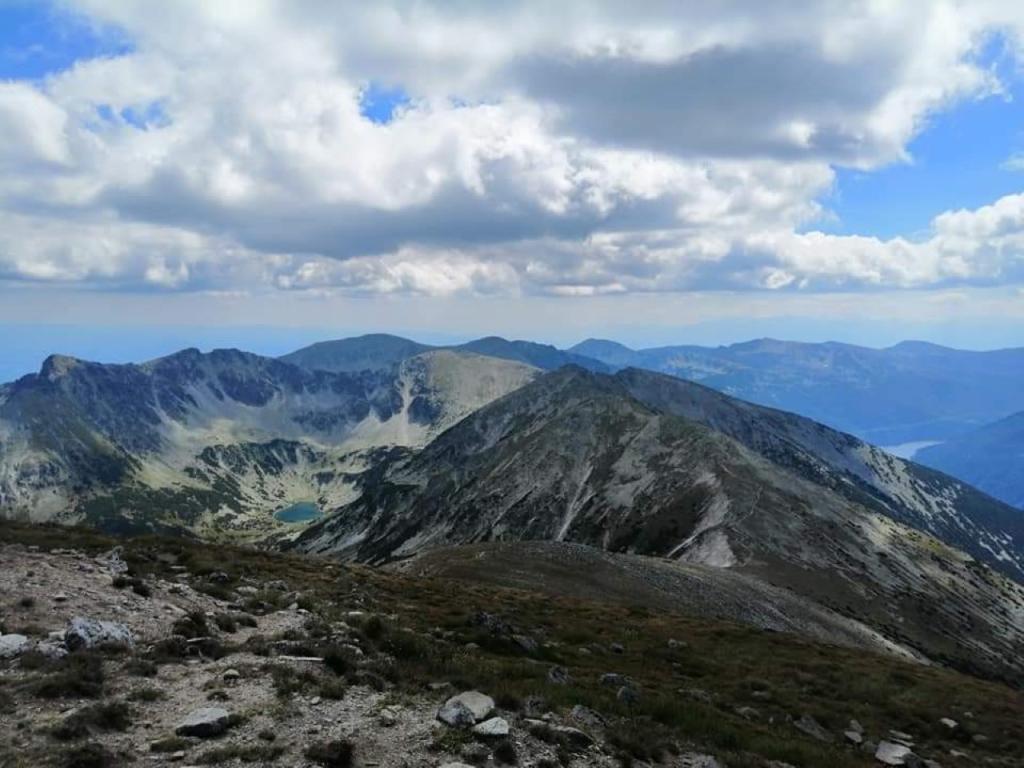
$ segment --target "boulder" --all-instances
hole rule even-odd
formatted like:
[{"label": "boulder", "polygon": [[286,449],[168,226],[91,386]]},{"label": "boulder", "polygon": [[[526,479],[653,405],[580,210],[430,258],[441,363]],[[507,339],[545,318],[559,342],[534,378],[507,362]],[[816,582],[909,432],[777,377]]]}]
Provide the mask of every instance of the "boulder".
[{"label": "boulder", "polygon": [[493,711],[495,706],[492,698],[476,691],[465,691],[449,698],[442,706],[437,713],[437,719],[453,727],[468,727],[487,718]]},{"label": "boulder", "polygon": [[902,766],[907,765],[907,757],[913,754],[911,749],[904,745],[882,740],[877,746],[875,753],[875,759],[879,762],[885,765],[896,766]]},{"label": "boulder", "polygon": [[229,712],[221,708],[207,707],[192,711],[175,729],[175,733],[180,736],[187,736],[205,738],[219,735],[229,728],[231,721]]},{"label": "boulder", "polygon": [[0,659],[8,659],[13,658],[23,653],[29,649],[30,645],[30,641],[27,636],[20,634],[7,634],[5,635],[0,635]]},{"label": "boulder", "polygon": [[591,728],[596,728],[604,726],[605,722],[604,718],[596,711],[583,705],[577,704],[571,710],[569,714],[570,719]]},{"label": "boulder", "polygon": [[628,685],[623,685],[617,691],[616,698],[619,703],[625,704],[630,706],[638,703],[640,696],[636,689]]},{"label": "boulder", "polygon": [[504,737],[509,735],[510,729],[509,724],[504,718],[498,717],[493,717],[476,725],[472,728],[472,732],[476,735],[484,737]]},{"label": "boulder", "polygon": [[130,629],[122,623],[113,622],[81,617],[75,617],[68,622],[64,637],[67,648],[72,651],[106,645],[127,648],[134,648],[134,638]]}]

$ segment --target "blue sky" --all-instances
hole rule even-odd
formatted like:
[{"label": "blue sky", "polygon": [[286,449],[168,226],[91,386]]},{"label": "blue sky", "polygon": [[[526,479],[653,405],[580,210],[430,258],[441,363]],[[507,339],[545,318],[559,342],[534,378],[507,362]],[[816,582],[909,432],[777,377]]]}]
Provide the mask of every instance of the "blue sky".
[{"label": "blue sky", "polygon": [[1024,344],[1024,90],[1017,40],[1024,39],[1024,14],[1011,7],[954,7],[927,0],[912,8],[798,2],[772,13],[753,1],[711,11],[636,9],[628,3],[559,8],[525,0],[490,8],[428,2],[386,16],[357,5],[217,7],[194,0],[161,6],[82,0],[51,3],[0,0],[0,324],[12,341],[0,355],[0,378],[32,368],[51,349],[114,360],[152,356],[178,344],[247,346],[272,354],[320,335],[379,330],[447,340],[497,333],[567,344],[594,334],[638,344],[736,341],[764,335],[885,345],[905,336],[976,348]]}]

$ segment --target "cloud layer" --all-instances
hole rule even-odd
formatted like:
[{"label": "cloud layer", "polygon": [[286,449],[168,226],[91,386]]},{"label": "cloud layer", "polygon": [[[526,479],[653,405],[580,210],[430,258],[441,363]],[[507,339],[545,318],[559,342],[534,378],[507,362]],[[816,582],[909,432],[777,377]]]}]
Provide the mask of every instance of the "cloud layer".
[{"label": "cloud layer", "polygon": [[[414,2],[350,3],[190,0],[163,6],[119,0],[75,0],[61,9],[131,42],[130,52],[87,60],[38,81],[0,82],[0,280],[81,284],[125,290],[335,291],[356,293],[587,295],[705,289],[828,290],[1005,284],[1024,280],[1024,195],[1011,195],[977,210],[940,213],[924,241],[829,235],[813,231],[838,166],[870,170],[908,160],[907,145],[934,113],[1003,88],[980,54],[994,33],[1017,41],[1024,14],[1000,2],[704,4],[587,2],[480,4]],[[369,88],[397,89],[407,97],[386,123],[374,122],[360,108]]]}]

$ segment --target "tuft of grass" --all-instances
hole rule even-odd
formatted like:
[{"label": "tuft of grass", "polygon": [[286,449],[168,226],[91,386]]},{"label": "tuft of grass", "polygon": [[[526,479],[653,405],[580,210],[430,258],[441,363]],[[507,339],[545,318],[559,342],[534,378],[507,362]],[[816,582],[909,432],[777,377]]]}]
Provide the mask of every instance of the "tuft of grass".
[{"label": "tuft of grass", "polygon": [[105,678],[102,658],[93,652],[86,651],[70,654],[56,662],[53,671],[30,684],[30,691],[41,698],[53,699],[66,697],[81,698],[97,698],[103,694]]},{"label": "tuft of grass", "polygon": [[349,768],[353,765],[354,751],[354,746],[351,741],[343,739],[328,741],[318,742],[311,745],[305,750],[304,755],[307,759],[326,768]]},{"label": "tuft of grass", "polygon": [[266,763],[275,761],[285,753],[286,749],[279,745],[258,744],[254,745],[230,745],[214,748],[199,755],[198,760],[199,764],[215,765],[236,760],[245,763]]},{"label": "tuft of grass", "polygon": [[177,736],[171,736],[155,741],[150,744],[150,751],[156,753],[172,753],[185,750],[191,746],[190,740],[186,738]]},{"label": "tuft of grass", "polygon": [[101,744],[94,742],[89,742],[72,747],[63,752],[60,758],[60,764],[65,768],[112,768],[116,763],[114,755]]},{"label": "tuft of grass", "polygon": [[153,687],[145,686],[133,690],[128,694],[127,699],[134,702],[142,702],[149,703],[161,700],[166,698],[166,694],[161,690]]},{"label": "tuft of grass", "polygon": [[59,740],[66,741],[82,738],[100,732],[119,731],[124,732],[131,726],[131,711],[125,702],[109,702],[85,707],[74,712],[63,719],[52,731],[53,736]]}]

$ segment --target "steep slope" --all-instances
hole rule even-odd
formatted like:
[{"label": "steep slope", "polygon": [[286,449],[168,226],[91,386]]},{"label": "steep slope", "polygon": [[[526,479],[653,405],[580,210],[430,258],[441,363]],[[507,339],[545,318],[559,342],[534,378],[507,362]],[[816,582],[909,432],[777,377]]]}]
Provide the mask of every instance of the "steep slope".
[{"label": "steep slope", "polygon": [[307,370],[275,360],[232,350],[219,350],[208,354],[187,350],[143,365],[104,365],[55,356],[45,362],[40,373],[6,386],[0,401],[0,515],[86,522],[105,528],[174,529],[213,535],[229,530],[263,534],[276,527],[272,512],[293,502],[313,500],[322,506],[335,506],[353,498],[352,477],[376,463],[378,452],[396,446],[420,446],[475,409],[531,380],[538,371],[522,364],[442,350],[412,357],[385,371],[334,373]]},{"label": "steep slope", "polygon": [[1024,389],[1018,385],[1024,377],[1024,348],[981,352],[958,350],[921,342],[904,342],[883,350],[832,342],[816,344],[762,339],[723,347],[675,346],[634,350],[609,342],[589,340],[568,350],[593,357],[614,368],[639,367],[699,382],[749,401],[798,413],[880,445],[948,438],[1024,409]]},{"label": "steep slope", "polygon": [[281,360],[312,370],[339,372],[354,372],[364,370],[385,370],[404,360],[427,351],[445,349],[458,352],[475,354],[522,363],[544,370],[553,370],[566,365],[576,365],[594,371],[607,372],[611,369],[603,363],[587,357],[560,350],[554,346],[519,340],[511,341],[495,336],[478,339],[461,345],[441,346],[430,346],[399,337],[382,334],[376,334],[317,343],[283,356]]},{"label": "steep slope", "polygon": [[1024,511],[1024,412],[1020,412],[966,434],[952,438],[943,443],[925,448],[917,452],[914,458],[924,464],[963,479],[982,490]]},{"label": "steep slope", "polygon": [[774,463],[833,492],[919,530],[925,531],[1020,580],[1024,579],[1024,514],[957,480],[891,454],[849,435],[796,415],[731,398],[706,387],[669,376],[629,368],[616,375],[633,397],[661,412],[670,413],[704,425],[735,440]]},{"label": "steep slope", "polygon": [[389,467],[363,480],[360,497],[305,531],[295,543],[302,550],[373,562],[403,558],[437,546],[495,540],[546,540],[579,542],[611,551],[664,556],[684,562],[740,569],[769,584],[785,587],[877,630],[892,641],[962,666],[976,662],[991,672],[1010,669],[1019,675],[1024,644],[1024,589],[950,546],[780,467],[728,437],[698,423],[650,408],[629,395],[621,381],[571,367],[549,374],[472,414],[415,454],[397,457]]}]

